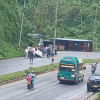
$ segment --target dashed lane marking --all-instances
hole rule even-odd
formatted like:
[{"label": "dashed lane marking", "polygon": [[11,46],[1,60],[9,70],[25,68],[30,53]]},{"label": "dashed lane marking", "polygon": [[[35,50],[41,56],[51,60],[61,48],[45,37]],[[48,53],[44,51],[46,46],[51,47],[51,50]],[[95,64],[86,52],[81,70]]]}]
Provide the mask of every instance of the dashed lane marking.
[{"label": "dashed lane marking", "polygon": [[85,91],[87,90],[83,91],[67,99],[68,100],[70,100],[75,97],[85,92],[87,92]]},{"label": "dashed lane marking", "polygon": [[30,92],[25,95],[29,95],[39,91],[40,90],[36,90],[31,92]]},{"label": "dashed lane marking", "polygon": [[59,82],[58,81],[54,83],[53,82],[52,86],[58,84]]}]

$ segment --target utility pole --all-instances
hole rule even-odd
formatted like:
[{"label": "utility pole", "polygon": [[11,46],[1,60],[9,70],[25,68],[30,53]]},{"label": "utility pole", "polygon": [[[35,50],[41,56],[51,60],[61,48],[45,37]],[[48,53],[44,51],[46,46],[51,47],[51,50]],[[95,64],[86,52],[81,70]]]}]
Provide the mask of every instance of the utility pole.
[{"label": "utility pole", "polygon": [[57,19],[58,7],[58,0],[56,0],[56,6],[55,19],[55,24],[54,35],[53,48],[52,60],[52,64],[51,64],[53,67],[54,61],[55,49],[55,43],[56,33],[57,23]]},{"label": "utility pole", "polygon": [[[94,44],[95,42],[96,48],[97,50],[97,45],[95,40],[96,30],[96,26],[97,18],[97,14],[98,6],[96,4],[95,16],[94,22],[94,26],[93,39]],[[97,3],[98,5],[98,0]]]},{"label": "utility pole", "polygon": [[80,12],[81,22],[81,31],[82,29],[82,0],[80,1],[81,3],[80,4],[81,8]]},{"label": "utility pole", "polygon": [[93,42],[95,42],[96,29],[97,16],[97,8],[98,8],[96,4],[95,16],[94,23],[94,27],[93,38]]},{"label": "utility pole", "polygon": [[20,48],[21,40],[22,34],[22,30],[24,17],[25,6],[26,0],[24,0],[24,4],[22,16],[22,20],[20,30],[20,36],[19,40],[18,51]]}]

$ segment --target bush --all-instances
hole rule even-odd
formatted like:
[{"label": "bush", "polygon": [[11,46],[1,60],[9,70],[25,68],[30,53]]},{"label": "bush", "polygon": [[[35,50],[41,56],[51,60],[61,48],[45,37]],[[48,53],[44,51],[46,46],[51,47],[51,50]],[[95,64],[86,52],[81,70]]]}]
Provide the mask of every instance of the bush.
[{"label": "bush", "polygon": [[13,73],[12,73],[5,75],[0,76],[0,83],[2,84],[4,82],[8,82],[12,81],[16,79],[18,79],[22,77],[24,77],[32,71],[34,70],[34,72],[38,75],[46,72],[51,71],[58,67],[58,63],[54,64],[54,67],[53,67],[49,65],[42,66],[33,68],[34,67],[31,67],[28,69],[24,71],[20,71]]},{"label": "bush", "polygon": [[94,100],[100,100],[100,91],[98,95],[98,97]]},{"label": "bush", "polygon": [[27,74],[32,71],[34,70],[37,75],[40,74],[45,73],[45,72],[54,70],[54,68],[49,65],[45,65],[45,66],[36,67],[34,68],[30,67],[29,69],[25,70],[25,74],[26,72]]},{"label": "bush", "polygon": [[83,60],[84,64],[88,63],[92,63],[94,61],[100,62],[100,59],[85,59]]},{"label": "bush", "polygon": [[6,82],[11,80],[20,78],[26,76],[26,73],[23,71],[17,71],[19,72],[12,73],[5,75],[0,76],[0,83]]}]

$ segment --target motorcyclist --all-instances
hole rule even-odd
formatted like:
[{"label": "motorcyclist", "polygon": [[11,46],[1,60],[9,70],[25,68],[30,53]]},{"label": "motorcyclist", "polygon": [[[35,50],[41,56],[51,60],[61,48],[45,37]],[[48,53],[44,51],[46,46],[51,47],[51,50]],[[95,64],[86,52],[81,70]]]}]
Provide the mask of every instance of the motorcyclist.
[{"label": "motorcyclist", "polygon": [[34,71],[32,71],[28,74],[27,78],[28,80],[28,76],[31,75],[32,75],[31,85],[32,84],[34,86],[36,76]]},{"label": "motorcyclist", "polygon": [[97,66],[97,62],[95,61],[93,61],[91,65],[93,65],[91,66],[96,68]]}]

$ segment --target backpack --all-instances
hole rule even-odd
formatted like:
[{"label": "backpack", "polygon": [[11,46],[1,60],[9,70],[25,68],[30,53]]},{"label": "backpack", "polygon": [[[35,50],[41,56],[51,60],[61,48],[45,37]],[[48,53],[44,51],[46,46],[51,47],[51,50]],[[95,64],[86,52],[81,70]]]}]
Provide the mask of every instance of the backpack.
[{"label": "backpack", "polygon": [[28,82],[29,80],[29,83],[32,79],[32,75],[30,73],[27,79]]}]

